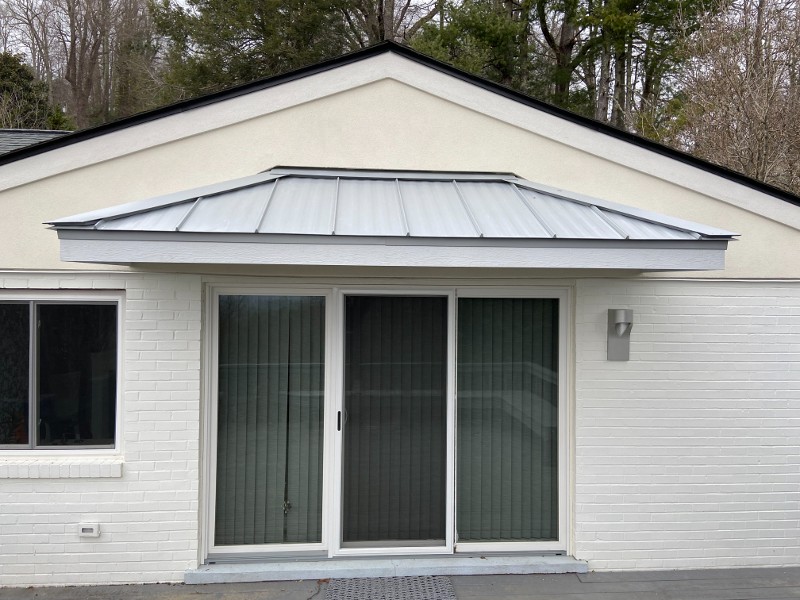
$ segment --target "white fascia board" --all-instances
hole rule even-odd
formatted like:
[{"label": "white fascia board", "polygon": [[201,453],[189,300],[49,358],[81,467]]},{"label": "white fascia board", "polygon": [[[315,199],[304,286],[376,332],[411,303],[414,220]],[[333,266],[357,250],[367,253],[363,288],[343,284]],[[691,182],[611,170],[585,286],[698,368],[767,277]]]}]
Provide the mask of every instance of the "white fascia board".
[{"label": "white fascia board", "polygon": [[229,238],[212,241],[195,238],[190,240],[144,239],[112,239],[100,236],[67,235],[61,231],[61,260],[68,262],[108,263],[117,264],[146,263],[269,265],[352,266],[379,267],[460,267],[582,269],[628,269],[644,271],[678,270],[683,271],[724,269],[724,254],[727,242],[632,244],[627,245],[595,243],[512,245],[465,243],[461,244],[423,243],[359,243],[355,240],[341,241],[333,244],[323,240],[294,243],[283,241],[233,241]]}]

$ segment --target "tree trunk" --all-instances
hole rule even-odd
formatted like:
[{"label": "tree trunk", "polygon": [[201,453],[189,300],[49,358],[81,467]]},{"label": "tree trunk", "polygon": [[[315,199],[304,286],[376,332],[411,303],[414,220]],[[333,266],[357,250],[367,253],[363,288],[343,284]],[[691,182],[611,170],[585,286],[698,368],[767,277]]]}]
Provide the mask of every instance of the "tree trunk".
[{"label": "tree trunk", "polygon": [[600,73],[597,88],[598,88],[595,106],[595,118],[602,122],[608,122],[609,118],[609,107],[611,80],[610,76],[611,58],[611,52],[608,45],[604,43],[600,56]]},{"label": "tree trunk", "polygon": [[626,47],[624,42],[619,42],[616,46],[614,53],[614,97],[611,114],[611,122],[615,127],[624,128],[624,118],[626,111],[626,100],[627,96],[626,92],[625,79],[627,64]]}]

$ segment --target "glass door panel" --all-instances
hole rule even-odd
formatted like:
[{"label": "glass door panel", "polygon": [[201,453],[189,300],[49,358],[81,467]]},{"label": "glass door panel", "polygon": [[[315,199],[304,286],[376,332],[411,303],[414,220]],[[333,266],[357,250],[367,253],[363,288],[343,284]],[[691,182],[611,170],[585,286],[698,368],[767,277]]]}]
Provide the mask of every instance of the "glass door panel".
[{"label": "glass door panel", "polygon": [[325,301],[322,297],[223,295],[219,297],[218,408],[215,525],[215,545],[314,543],[322,540],[323,417]]},{"label": "glass door panel", "polygon": [[428,297],[347,296],[345,302],[345,340],[342,541],[344,547],[445,546],[446,501],[447,375],[447,297]]},{"label": "glass door panel", "polygon": [[457,533],[459,542],[541,541],[558,539],[558,299],[462,298],[458,302],[457,351]]}]

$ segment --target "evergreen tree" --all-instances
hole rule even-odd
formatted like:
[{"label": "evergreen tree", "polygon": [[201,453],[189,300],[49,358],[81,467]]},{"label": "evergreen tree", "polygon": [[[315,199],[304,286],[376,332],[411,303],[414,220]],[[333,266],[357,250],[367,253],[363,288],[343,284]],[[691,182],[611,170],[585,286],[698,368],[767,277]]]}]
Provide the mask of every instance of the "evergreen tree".
[{"label": "evergreen tree", "polygon": [[529,6],[506,4],[499,5],[495,0],[466,0],[458,4],[448,4],[445,11],[446,17],[441,24],[428,24],[411,42],[411,46],[424,53],[464,70],[537,97],[546,97],[551,80],[551,69],[549,64],[529,46],[529,30],[532,18]]},{"label": "evergreen tree", "polygon": [[188,0],[185,6],[169,0],[161,0],[151,5],[157,30],[169,41],[167,81],[176,97],[194,96],[290,70],[337,56],[351,49],[348,39],[348,29],[342,14],[343,0]]},{"label": "evergreen tree", "polygon": [[0,128],[56,129],[72,129],[71,124],[60,108],[51,104],[48,98],[48,90],[46,84],[36,80],[32,69],[23,62],[23,57],[4,51],[0,56]]},{"label": "evergreen tree", "polygon": [[655,137],[669,117],[665,111],[675,92],[670,86],[681,63],[680,46],[686,32],[696,30],[708,6],[701,0],[465,0],[459,4],[447,4],[446,17],[440,27],[429,23],[411,43],[414,47],[439,59],[557,105],[620,127]]}]

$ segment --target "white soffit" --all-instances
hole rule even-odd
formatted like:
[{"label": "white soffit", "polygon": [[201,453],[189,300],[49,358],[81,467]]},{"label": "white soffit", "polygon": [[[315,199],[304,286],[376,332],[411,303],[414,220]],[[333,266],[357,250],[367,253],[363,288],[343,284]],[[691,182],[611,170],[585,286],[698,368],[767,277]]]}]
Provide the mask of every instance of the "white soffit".
[{"label": "white soffit", "polygon": [[51,221],[61,240],[63,261],[109,263],[166,263],[297,264],[379,266],[463,266],[593,268],[625,268],[645,270],[698,270],[722,268],[725,247],[735,233],[538,185],[510,174],[343,170],[296,168],[275,168],[262,174],[202,188]]}]

